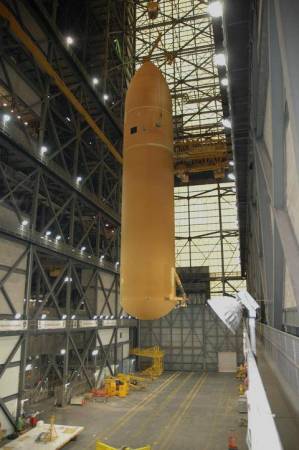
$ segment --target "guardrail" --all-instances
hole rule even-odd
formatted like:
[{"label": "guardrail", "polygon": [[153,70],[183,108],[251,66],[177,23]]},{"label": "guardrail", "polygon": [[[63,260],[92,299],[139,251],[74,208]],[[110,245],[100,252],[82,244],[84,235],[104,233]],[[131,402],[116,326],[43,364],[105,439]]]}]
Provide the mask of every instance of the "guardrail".
[{"label": "guardrail", "polygon": [[299,400],[299,338],[271,327],[263,324],[259,324],[258,329],[259,337],[265,349],[265,356],[274,367],[273,367],[281,381],[288,386],[288,390],[287,394],[292,394],[290,399],[294,405],[298,408]]},{"label": "guardrail", "polygon": [[247,445],[250,450],[263,450],[267,449],[276,450],[283,450],[283,449],[274,419],[270,406],[254,355],[246,328],[244,326],[244,350],[245,356],[248,366],[248,388],[247,392],[248,416]]}]

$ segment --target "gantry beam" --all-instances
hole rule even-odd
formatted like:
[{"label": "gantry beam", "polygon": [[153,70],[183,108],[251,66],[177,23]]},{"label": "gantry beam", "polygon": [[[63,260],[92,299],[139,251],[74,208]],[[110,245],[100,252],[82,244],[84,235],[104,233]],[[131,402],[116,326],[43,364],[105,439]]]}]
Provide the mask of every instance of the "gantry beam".
[{"label": "gantry beam", "polygon": [[58,88],[87,123],[99,138],[107,147],[110,152],[120,164],[122,161],[122,157],[88,112],[83,106],[54,69],[40,49],[35,44],[25,31],[23,29],[9,9],[0,1],[0,16],[7,20],[9,25],[9,29],[14,35],[26,48],[32,55],[41,69],[51,78]]},{"label": "gantry beam", "polygon": [[218,180],[224,178],[226,169],[228,168],[228,154],[226,142],[218,142],[207,144],[203,144],[201,140],[188,140],[186,141],[179,141],[175,143],[174,148],[175,174],[183,181],[188,181],[188,174],[193,173],[202,173],[210,171],[214,171],[214,177]]}]

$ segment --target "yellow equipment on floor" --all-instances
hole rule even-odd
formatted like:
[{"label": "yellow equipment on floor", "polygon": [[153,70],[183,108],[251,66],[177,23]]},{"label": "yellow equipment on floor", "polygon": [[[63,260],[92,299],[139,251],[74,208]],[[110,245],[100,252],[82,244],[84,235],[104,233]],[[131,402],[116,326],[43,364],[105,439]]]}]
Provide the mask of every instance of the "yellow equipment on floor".
[{"label": "yellow equipment on floor", "polygon": [[118,396],[122,398],[127,396],[128,394],[129,389],[129,385],[127,381],[118,377],[109,377],[104,380],[104,386],[105,392],[108,397]]},{"label": "yellow equipment on floor", "polygon": [[159,346],[152,347],[142,349],[140,348],[135,348],[131,350],[130,354],[137,356],[152,359],[152,365],[140,372],[141,375],[153,378],[159,377],[164,371],[164,351],[159,348]]},{"label": "yellow equipment on floor", "polygon": [[[98,441],[96,444],[96,450],[119,450],[115,448],[108,445],[104,443],[102,443]],[[144,446],[144,447],[136,449],[133,449],[129,447],[122,447],[121,450],[151,450],[151,447],[149,446]]]},{"label": "yellow equipment on floor", "polygon": [[137,390],[144,389],[146,386],[146,378],[141,377],[131,374],[129,374],[119,373],[115,376],[122,381],[126,382],[128,385],[129,389],[132,389],[130,388]]}]

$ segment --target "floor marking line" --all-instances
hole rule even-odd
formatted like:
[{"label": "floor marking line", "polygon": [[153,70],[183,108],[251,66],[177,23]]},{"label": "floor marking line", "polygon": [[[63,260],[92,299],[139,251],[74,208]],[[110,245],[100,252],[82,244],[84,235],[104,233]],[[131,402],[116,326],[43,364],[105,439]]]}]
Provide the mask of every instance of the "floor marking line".
[{"label": "floor marking line", "polygon": [[116,425],[112,427],[113,428],[104,434],[108,435],[112,435],[121,427],[142,408],[151,401],[162,391],[177,378],[180,374],[179,372],[176,372],[154,391],[149,394],[143,401],[135,405],[127,414],[122,417],[120,421]]},{"label": "floor marking line", "polygon": [[164,410],[167,405],[172,399],[175,394],[183,387],[192,375],[194,375],[194,372],[192,372],[186,376],[182,381],[174,390],[170,392],[171,393],[160,402],[158,407],[155,411],[155,416],[150,416],[143,422],[140,423],[143,424],[139,427],[139,431],[137,433],[130,435],[135,438],[141,434],[149,423],[156,419],[156,417],[160,412]]},{"label": "floor marking line", "polygon": [[[101,433],[102,436],[105,432],[105,436],[109,436],[113,435],[116,430],[120,428],[132,417],[137,413],[139,409],[143,407],[147,404],[153,399],[179,376],[181,372],[176,372],[170,376],[160,385],[153,391],[148,394],[142,401],[143,402],[138,403],[123,416],[121,418],[116,424],[112,426],[106,431]],[[99,439],[101,435],[98,435],[95,439]],[[92,444],[90,444],[90,449]],[[91,441],[94,442],[94,439]]]},{"label": "floor marking line", "polygon": [[[192,403],[195,398],[208,377],[208,373],[204,373],[193,387],[189,393],[186,399],[182,404],[180,408],[172,418],[166,430],[164,430],[162,437],[162,441],[161,446],[159,446],[159,450],[168,450],[170,444],[170,440],[172,436],[171,432],[178,424],[182,419],[190,407]],[[161,442],[160,438],[158,442]],[[167,432],[167,435],[164,434]],[[183,406],[183,411],[182,409]]]}]

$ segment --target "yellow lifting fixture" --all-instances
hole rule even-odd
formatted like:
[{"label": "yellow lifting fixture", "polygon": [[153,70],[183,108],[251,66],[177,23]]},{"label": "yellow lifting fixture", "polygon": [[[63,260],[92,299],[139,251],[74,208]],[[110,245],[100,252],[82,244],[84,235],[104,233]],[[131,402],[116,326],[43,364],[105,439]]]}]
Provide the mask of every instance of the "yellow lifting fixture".
[{"label": "yellow lifting fixture", "polygon": [[127,396],[128,394],[129,389],[129,385],[127,381],[123,378],[117,376],[115,377],[109,377],[104,380],[104,389],[107,396],[108,397],[118,396],[118,397],[122,398]]},{"label": "yellow lifting fixture", "polygon": [[158,347],[160,346],[153,346],[155,347],[143,348],[145,349],[140,348],[136,348],[132,349],[130,353],[133,355],[145,358],[149,358],[153,360],[151,366],[141,371],[141,375],[152,378],[152,379],[158,377],[163,373],[164,369],[164,356],[165,352]]},{"label": "yellow lifting fixture", "polygon": [[130,447],[125,447],[127,446],[120,448],[122,449],[117,449],[114,447],[112,447],[104,443],[102,443],[98,441],[96,444],[96,450],[151,450],[151,446],[145,446],[137,449],[133,449]]},{"label": "yellow lifting fixture", "polygon": [[213,171],[216,181],[225,177],[225,171],[228,167],[228,152],[226,142],[203,143],[199,140],[187,140],[185,141],[179,141],[175,143],[174,148],[175,174],[184,182],[189,182],[189,173],[199,173]]}]

